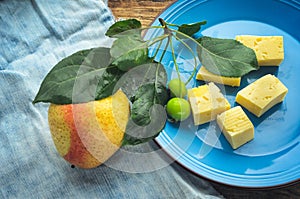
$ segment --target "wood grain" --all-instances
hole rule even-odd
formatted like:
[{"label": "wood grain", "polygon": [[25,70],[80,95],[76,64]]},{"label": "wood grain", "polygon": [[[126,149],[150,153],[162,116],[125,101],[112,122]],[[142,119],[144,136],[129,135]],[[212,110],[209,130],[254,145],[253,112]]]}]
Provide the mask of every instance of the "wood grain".
[{"label": "wood grain", "polygon": [[[109,0],[108,5],[111,9],[116,18],[122,18],[126,19],[131,18],[135,18],[141,21],[143,26],[149,26],[159,13],[161,13],[167,7],[176,0]],[[261,198],[268,198],[272,199],[277,198],[283,199],[294,198],[300,198],[300,183],[299,183],[281,188],[262,190],[255,190],[245,189],[228,186],[223,185],[216,183],[212,183],[216,190],[220,192],[225,198]]]},{"label": "wood grain", "polygon": [[113,13],[116,18],[124,18],[122,19],[135,18],[139,20],[140,20],[143,26],[147,26],[151,24],[151,23],[159,13],[160,13],[168,6],[172,3],[176,1],[174,0],[109,0],[108,5],[111,9]]}]

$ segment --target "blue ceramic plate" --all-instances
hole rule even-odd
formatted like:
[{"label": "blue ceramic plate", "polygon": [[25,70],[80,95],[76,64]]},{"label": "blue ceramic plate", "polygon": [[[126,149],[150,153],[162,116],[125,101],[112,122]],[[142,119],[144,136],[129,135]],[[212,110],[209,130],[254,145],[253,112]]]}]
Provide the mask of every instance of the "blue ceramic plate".
[{"label": "blue ceramic plate", "polygon": [[[269,73],[274,74],[287,86],[289,90],[284,102],[275,106],[259,118],[246,111],[247,114],[255,126],[255,139],[236,150],[232,150],[225,138],[219,131],[214,122],[196,127],[192,123],[191,118],[179,125],[168,123],[156,141],[166,152],[178,162],[189,170],[201,176],[211,180],[229,185],[252,188],[261,188],[279,186],[300,180],[300,110],[299,106],[300,100],[300,43],[300,0],[251,0],[187,0],[185,1],[178,1],[166,9],[159,17],[170,23],[181,24],[207,20],[207,25],[203,26],[202,35],[224,38],[235,38],[235,35],[243,34],[258,35],[283,35],[284,41],[285,59],[279,67],[264,67],[243,77],[241,87],[237,88],[224,87],[223,90],[231,105],[235,106],[235,94],[239,90],[263,75]],[[194,80],[193,85],[202,84]],[[152,25],[159,25],[158,19]],[[155,30],[151,36],[155,36]]]}]

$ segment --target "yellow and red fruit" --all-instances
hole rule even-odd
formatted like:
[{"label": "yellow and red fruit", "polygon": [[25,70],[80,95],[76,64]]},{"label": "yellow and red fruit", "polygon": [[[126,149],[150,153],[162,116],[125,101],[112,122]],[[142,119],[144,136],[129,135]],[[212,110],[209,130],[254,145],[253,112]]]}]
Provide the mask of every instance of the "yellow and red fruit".
[{"label": "yellow and red fruit", "polygon": [[59,154],[66,160],[77,167],[86,168],[93,168],[98,166],[103,163],[115,153],[119,148],[121,146],[130,112],[129,106],[129,102],[125,94],[120,90],[111,96],[100,100],[85,103],[61,105],[51,104],[48,111],[48,120],[51,133],[53,140]]}]

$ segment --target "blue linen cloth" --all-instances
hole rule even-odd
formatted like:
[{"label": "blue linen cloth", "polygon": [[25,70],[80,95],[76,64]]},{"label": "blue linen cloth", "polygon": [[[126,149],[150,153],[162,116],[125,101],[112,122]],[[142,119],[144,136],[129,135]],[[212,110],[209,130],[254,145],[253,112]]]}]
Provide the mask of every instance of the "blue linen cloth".
[{"label": "blue linen cloth", "polygon": [[[217,198],[221,197],[208,182],[192,174],[174,162],[167,166],[146,172],[130,172],[117,169],[113,164],[120,164],[116,158],[110,164],[103,165],[97,168],[87,170],[75,168],[71,168],[69,164],[58,155],[52,140],[47,121],[47,112],[48,104],[39,103],[33,106],[32,101],[37,92],[44,77],[55,64],[63,58],[79,50],[102,46],[110,46],[110,41],[103,35],[108,27],[113,23],[114,19],[105,2],[98,0],[79,0],[75,1],[67,0],[0,0],[0,128],[0,198]],[[136,151],[150,150],[157,150],[157,146],[152,142],[135,147]],[[124,161],[129,165],[134,163]]]}]

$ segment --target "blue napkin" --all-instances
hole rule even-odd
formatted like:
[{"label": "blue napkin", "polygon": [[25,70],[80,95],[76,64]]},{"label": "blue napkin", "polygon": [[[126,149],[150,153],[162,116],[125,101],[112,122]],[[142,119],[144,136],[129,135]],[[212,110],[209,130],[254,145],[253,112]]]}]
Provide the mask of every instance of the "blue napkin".
[{"label": "blue napkin", "polygon": [[[49,1],[41,0],[0,0],[0,128],[0,198],[211,198],[221,197],[209,183],[195,176],[175,163],[170,162],[170,164],[152,171],[138,172],[122,170],[122,164],[127,164],[128,169],[133,163],[116,158],[97,168],[88,170],[73,168],[57,153],[52,140],[47,121],[47,112],[48,104],[39,103],[33,106],[32,101],[36,94],[43,79],[52,67],[63,58],[79,50],[102,46],[110,46],[110,41],[104,35],[108,27],[113,23],[114,19],[105,2],[98,0],[78,0],[74,1],[68,0],[53,0]],[[155,143],[151,142],[137,147],[133,150],[158,150]]]}]

